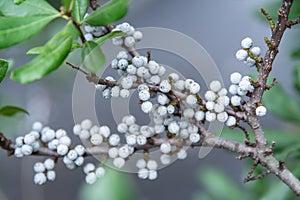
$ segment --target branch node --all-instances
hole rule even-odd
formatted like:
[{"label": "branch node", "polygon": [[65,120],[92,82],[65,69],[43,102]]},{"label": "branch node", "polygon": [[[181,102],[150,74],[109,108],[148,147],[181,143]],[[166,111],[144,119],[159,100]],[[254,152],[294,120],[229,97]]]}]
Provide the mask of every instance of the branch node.
[{"label": "branch node", "polygon": [[285,166],[285,165],[284,161],[280,160],[279,163],[279,170],[282,171],[284,170]]},{"label": "branch node", "polygon": [[8,156],[10,156],[14,154],[14,150],[11,145],[12,143],[12,141],[11,141],[5,137],[3,133],[1,131],[0,133],[0,147],[7,151]]},{"label": "branch node", "polygon": [[273,78],[272,83],[270,85],[266,85],[265,88],[267,90],[269,90],[277,84],[278,82],[276,78]]}]

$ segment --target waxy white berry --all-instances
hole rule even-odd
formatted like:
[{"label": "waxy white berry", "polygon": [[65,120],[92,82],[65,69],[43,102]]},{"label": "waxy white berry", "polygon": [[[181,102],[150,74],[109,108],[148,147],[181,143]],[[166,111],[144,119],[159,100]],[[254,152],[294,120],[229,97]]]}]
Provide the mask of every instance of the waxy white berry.
[{"label": "waxy white berry", "polygon": [[157,162],[154,160],[149,160],[147,163],[147,168],[150,170],[156,170],[158,166]]},{"label": "waxy white berry", "polygon": [[143,159],[139,159],[136,164],[136,167],[140,169],[145,168],[147,164],[147,162]]},{"label": "waxy white berry", "polygon": [[218,92],[221,88],[222,87],[220,82],[216,80],[214,81],[212,81],[209,86],[212,91],[214,92]]},{"label": "waxy white berry", "polygon": [[39,162],[38,162],[34,164],[34,172],[39,173],[40,173],[44,172],[46,168],[45,167],[43,163]]},{"label": "waxy white berry", "polygon": [[118,157],[114,159],[113,162],[114,166],[118,168],[122,168],[125,164],[125,160],[122,158]]},{"label": "waxy white berry", "polygon": [[231,97],[231,104],[234,106],[240,106],[241,104],[241,100],[243,99],[239,96],[235,95]]},{"label": "waxy white berry", "polygon": [[85,149],[84,146],[80,145],[77,145],[74,149],[79,156],[81,156],[85,153]]},{"label": "waxy white berry", "polygon": [[186,99],[187,104],[189,104],[191,106],[196,105],[198,100],[197,99],[195,96],[196,95],[188,95]]},{"label": "waxy white berry", "polygon": [[239,61],[245,61],[247,59],[248,55],[247,51],[242,49],[241,49],[237,51],[236,54],[236,59]]},{"label": "waxy white berry", "polygon": [[92,163],[88,163],[84,166],[83,170],[85,174],[89,174],[91,172],[95,170],[95,165]]},{"label": "waxy white berry", "polygon": [[118,148],[114,147],[113,147],[109,149],[108,154],[110,158],[116,158],[118,155]]},{"label": "waxy white berry", "polygon": [[85,177],[86,183],[90,184],[94,184],[97,180],[97,177],[95,173],[93,172],[90,173],[86,175],[88,176]]},{"label": "waxy white berry", "polygon": [[216,120],[216,114],[209,111],[208,110],[205,114],[205,117],[206,121],[211,122]]},{"label": "waxy white berry", "polygon": [[77,152],[74,150],[70,150],[67,155],[67,157],[71,160],[75,160],[78,156]]},{"label": "waxy white berry", "polygon": [[216,96],[215,92],[209,90],[209,91],[206,92],[204,96],[207,101],[214,101],[216,98]]},{"label": "waxy white berry", "polygon": [[56,177],[56,175],[55,171],[51,170],[49,171],[48,171],[46,175],[48,180],[50,181],[54,181]]},{"label": "waxy white berry", "polygon": [[165,154],[167,154],[171,152],[172,147],[170,143],[166,142],[164,144],[163,142],[160,146],[160,151]]},{"label": "waxy white berry", "polygon": [[160,156],[160,160],[162,164],[167,165],[171,163],[171,156],[167,154],[163,154]]},{"label": "waxy white berry", "polygon": [[236,125],[236,118],[232,116],[229,116],[227,122],[226,121],[226,126],[230,127]]},{"label": "waxy white berry", "polygon": [[40,132],[42,130],[43,126],[41,122],[35,121],[37,122],[34,122],[32,126],[32,130],[35,131]]},{"label": "waxy white berry", "polygon": [[109,138],[109,143],[110,145],[115,146],[119,145],[120,141],[120,136],[116,134],[112,134]]},{"label": "waxy white berry", "polygon": [[255,111],[256,115],[261,117],[262,116],[266,115],[267,111],[267,109],[263,106],[258,106]]},{"label": "waxy white berry", "polygon": [[177,134],[179,132],[180,128],[177,122],[174,121],[172,122],[168,125],[168,130],[170,133]]},{"label": "waxy white berry", "polygon": [[98,179],[99,178],[100,178],[104,176],[105,174],[105,169],[102,167],[98,167],[95,172]]},{"label": "waxy white berry", "polygon": [[189,137],[189,139],[192,143],[196,143],[200,141],[200,135],[197,133],[191,133]]},{"label": "waxy white berry", "polygon": [[258,47],[253,47],[249,50],[254,54],[252,55],[259,56],[260,56],[261,52],[261,49]]},{"label": "waxy white berry", "polygon": [[200,85],[198,83],[194,82],[193,82],[189,87],[190,92],[193,94],[195,94],[199,92],[200,90]]},{"label": "waxy white berry", "polygon": [[138,171],[138,177],[141,179],[147,179],[149,175],[149,171],[145,168],[141,169]]},{"label": "waxy white berry", "polygon": [[170,81],[164,80],[160,83],[159,88],[159,90],[164,93],[168,93],[171,89],[171,86],[169,82]]},{"label": "waxy white berry", "polygon": [[144,113],[149,113],[152,109],[153,105],[150,101],[146,101],[141,104],[141,108]]},{"label": "waxy white berry", "polygon": [[244,38],[241,42],[241,46],[246,49],[251,48],[253,44],[253,42],[251,38],[249,37]]},{"label": "waxy white berry", "polygon": [[230,79],[231,83],[235,84],[239,84],[240,80],[241,82],[242,76],[239,72],[235,72],[230,75]]},{"label": "waxy white berry", "polygon": [[44,165],[47,170],[52,170],[54,168],[55,164],[54,160],[53,160],[49,158],[44,161]]},{"label": "waxy white berry", "polygon": [[34,183],[38,185],[40,185],[44,184],[47,180],[47,178],[45,174],[43,173],[37,173],[36,175],[35,173],[34,179]]}]

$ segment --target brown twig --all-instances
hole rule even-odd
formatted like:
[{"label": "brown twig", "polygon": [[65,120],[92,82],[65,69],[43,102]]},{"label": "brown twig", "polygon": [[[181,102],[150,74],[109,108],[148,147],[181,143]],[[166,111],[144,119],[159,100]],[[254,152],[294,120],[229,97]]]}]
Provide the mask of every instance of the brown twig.
[{"label": "brown twig", "polygon": [[267,170],[265,171],[260,174],[247,178],[244,180],[245,183],[250,181],[254,181],[262,178],[271,173],[271,171],[269,170]]},{"label": "brown twig", "polygon": [[12,146],[12,141],[8,140],[1,131],[0,133],[0,147],[5,150],[7,151],[7,153],[9,156],[13,154],[14,152],[14,148]]},{"label": "brown twig", "polygon": [[97,10],[100,6],[97,1],[98,0],[90,0],[90,6],[93,10]]},{"label": "brown twig", "polygon": [[256,159],[253,164],[249,171],[248,171],[247,175],[244,180],[245,183],[249,181],[251,179],[252,175],[257,167],[259,163],[259,161],[260,160]]}]

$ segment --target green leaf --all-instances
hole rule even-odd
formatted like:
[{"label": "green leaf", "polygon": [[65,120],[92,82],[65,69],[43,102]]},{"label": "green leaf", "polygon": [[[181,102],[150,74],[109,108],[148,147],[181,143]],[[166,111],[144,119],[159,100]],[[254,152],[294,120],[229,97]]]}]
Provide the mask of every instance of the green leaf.
[{"label": "green leaf", "polygon": [[28,115],[29,115],[28,111],[26,111],[26,110],[19,107],[13,106],[5,106],[1,108],[0,109],[0,115],[10,117],[15,115],[19,113],[24,113]]},{"label": "green leaf", "polygon": [[81,190],[80,193],[80,199],[83,200],[130,200],[137,199],[133,185],[131,180],[129,176],[122,172],[110,169],[106,169],[106,173],[105,176],[98,180],[95,184],[91,185],[84,185]]},{"label": "green leaf", "polygon": [[81,44],[77,42],[73,42],[72,45],[72,50],[74,50],[82,47],[82,45]]},{"label": "green leaf", "polygon": [[9,62],[5,60],[1,59],[0,60],[0,83],[1,83],[5,76],[6,76],[9,64]]},{"label": "green leaf", "polygon": [[79,33],[72,23],[68,23],[63,29],[63,30],[58,33],[50,40],[43,46],[35,47],[31,49],[26,53],[29,54],[44,54],[44,55],[48,54],[51,50],[53,48],[61,43],[66,37],[67,36],[73,36],[73,38],[75,38],[79,36]]},{"label": "green leaf", "polygon": [[39,54],[43,52],[44,48],[43,46],[38,46],[40,47],[35,47],[29,50],[28,50],[26,54],[30,55]]},{"label": "green leaf", "polygon": [[130,2],[130,0],[113,0],[111,1],[87,17],[84,21],[89,24],[95,26],[102,26],[107,25],[114,22],[119,20],[125,16],[128,10],[128,5]]},{"label": "green leaf", "polygon": [[14,4],[18,5],[22,4],[25,0],[14,0]]},{"label": "green leaf", "polygon": [[220,170],[214,169],[207,169],[201,173],[199,173],[198,177],[200,182],[203,184],[209,193],[213,198],[211,198],[215,200],[232,199],[244,199],[248,196],[241,192],[241,188],[240,188],[227,176],[222,172]]},{"label": "green leaf", "polygon": [[292,57],[292,58],[296,59],[300,59],[300,48],[299,48],[295,50],[294,50],[291,55]]},{"label": "green leaf", "polygon": [[44,0],[27,0],[23,2],[23,3],[19,5],[15,5],[13,1],[11,0],[1,0],[0,3],[0,13],[5,16],[24,16],[43,15],[55,15],[59,13],[57,10]]},{"label": "green leaf", "polygon": [[57,15],[53,15],[51,16],[38,16],[16,17],[4,17],[0,18],[0,49],[6,48],[17,44],[22,42],[26,40],[40,31],[51,21],[57,17],[59,16]]},{"label": "green leaf", "polygon": [[84,68],[90,72],[92,72],[96,73],[102,69],[105,63],[105,57],[101,49],[99,48],[107,39],[118,36],[124,36],[124,33],[121,31],[113,31],[99,38],[95,39],[94,40],[85,42],[82,51],[82,60],[83,68]]},{"label": "green leaf", "polygon": [[293,78],[293,83],[296,90],[300,93],[300,63],[299,63],[294,67]]},{"label": "green leaf", "polygon": [[38,56],[30,62],[12,72],[11,77],[12,80],[19,82],[23,84],[29,83],[39,79],[45,76],[51,72],[57,69],[67,56],[71,50],[73,38],[73,33],[71,32],[73,29],[73,25],[68,23],[62,31],[57,34],[49,41],[42,47],[36,49],[34,53],[39,53],[39,56]]},{"label": "green leaf", "polygon": [[62,3],[66,11],[67,9],[67,11],[71,10],[71,5],[72,7],[73,0],[62,0]]},{"label": "green leaf", "polygon": [[120,31],[113,31],[99,38],[97,38],[93,40],[91,40],[99,45],[102,45],[107,39],[119,36],[125,36],[126,34],[124,32]]},{"label": "green leaf", "polygon": [[91,41],[87,41],[89,42],[85,42],[82,51],[82,61],[83,68],[84,68],[90,72],[96,73],[103,68],[103,67],[105,63],[105,57],[102,51],[99,46],[95,43]]},{"label": "green leaf", "polygon": [[283,89],[279,84],[277,84],[264,94],[262,102],[272,114],[284,120],[288,120],[289,121],[299,123],[300,121],[300,105],[298,101],[292,96],[286,93]]},{"label": "green leaf", "polygon": [[89,0],[74,0],[73,3],[72,15],[75,21],[77,22],[81,22],[83,20],[84,16],[86,13],[89,6]]}]

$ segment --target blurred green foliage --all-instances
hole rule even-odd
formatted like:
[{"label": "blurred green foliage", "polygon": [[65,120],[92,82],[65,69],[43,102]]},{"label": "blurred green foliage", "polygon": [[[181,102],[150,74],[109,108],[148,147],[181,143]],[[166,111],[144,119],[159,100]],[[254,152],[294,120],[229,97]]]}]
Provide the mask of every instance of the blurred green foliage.
[{"label": "blurred green foliage", "polygon": [[85,184],[82,188],[80,192],[80,199],[83,200],[134,200],[138,199],[136,191],[132,181],[129,175],[124,173],[124,172],[117,171],[107,167],[106,173],[104,177],[100,178],[95,184],[91,185],[89,185]]}]

